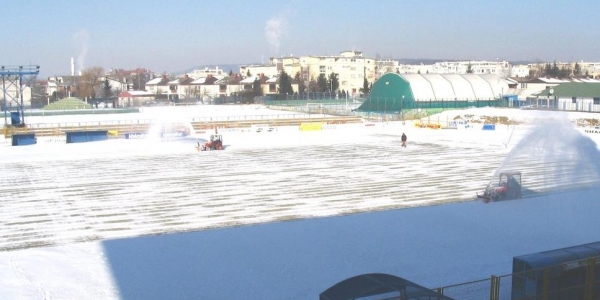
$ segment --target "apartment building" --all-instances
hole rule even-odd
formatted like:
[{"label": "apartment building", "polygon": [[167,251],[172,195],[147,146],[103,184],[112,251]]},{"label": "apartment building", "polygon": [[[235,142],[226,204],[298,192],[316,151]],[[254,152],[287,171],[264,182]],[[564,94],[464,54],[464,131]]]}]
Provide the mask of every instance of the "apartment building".
[{"label": "apartment building", "polygon": [[244,76],[251,75],[249,76],[263,75],[269,77],[277,77],[282,70],[294,79],[298,73],[301,80],[307,83],[311,81],[316,81],[321,74],[328,78],[333,73],[338,76],[339,84],[339,89],[347,91],[352,94],[357,94],[363,86],[365,77],[371,84],[376,78],[376,63],[375,59],[365,57],[361,51],[346,51],[336,55],[316,56],[314,55],[295,57],[294,56],[286,57],[271,58],[269,64],[265,65],[248,65],[240,66],[240,74]]},{"label": "apartment building", "polygon": [[203,69],[195,69],[190,72],[186,73],[187,76],[194,79],[205,78],[209,76],[215,77],[221,79],[227,76],[229,74],[222,69],[221,69],[217,66],[213,69],[207,67]]}]

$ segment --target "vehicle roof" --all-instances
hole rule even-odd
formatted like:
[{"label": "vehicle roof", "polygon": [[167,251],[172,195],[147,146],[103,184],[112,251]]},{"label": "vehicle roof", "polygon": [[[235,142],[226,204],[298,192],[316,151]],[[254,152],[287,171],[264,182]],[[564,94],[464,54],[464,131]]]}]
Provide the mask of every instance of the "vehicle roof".
[{"label": "vehicle roof", "polygon": [[508,175],[521,175],[521,172],[519,171],[504,171],[499,174],[501,175],[505,174]]}]

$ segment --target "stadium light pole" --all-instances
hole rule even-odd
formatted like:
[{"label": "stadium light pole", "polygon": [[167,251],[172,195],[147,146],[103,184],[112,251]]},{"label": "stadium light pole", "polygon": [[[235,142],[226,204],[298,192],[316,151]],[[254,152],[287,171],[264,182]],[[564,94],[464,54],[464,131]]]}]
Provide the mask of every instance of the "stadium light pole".
[{"label": "stadium light pole", "polygon": [[403,94],[402,96],[401,105],[401,109],[400,114],[401,112],[401,118],[403,122],[404,125],[404,120],[403,105],[405,96]]}]

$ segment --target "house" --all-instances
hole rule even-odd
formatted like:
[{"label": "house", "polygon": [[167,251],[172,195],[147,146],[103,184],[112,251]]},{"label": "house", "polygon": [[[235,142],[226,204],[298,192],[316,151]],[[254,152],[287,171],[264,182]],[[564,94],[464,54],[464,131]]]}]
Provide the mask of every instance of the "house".
[{"label": "house", "polygon": [[81,80],[81,76],[55,76],[51,77],[48,77],[48,83],[47,87],[46,92],[54,101],[64,98],[69,97],[78,97],[79,95],[78,88],[82,79]]},{"label": "house", "polygon": [[158,77],[151,80],[145,83],[145,90],[151,92],[156,95],[157,98],[161,98],[167,99],[167,96],[169,92],[169,82],[172,80],[166,76],[168,75],[163,75],[160,77]]},{"label": "house", "polygon": [[549,87],[536,94],[536,99],[539,105],[560,110],[575,111],[600,112],[600,81],[596,80],[596,82],[569,82]]},{"label": "house", "polygon": [[126,91],[118,94],[118,100],[117,105],[120,107],[138,107],[142,105],[146,102],[153,101],[155,100],[155,94],[151,92],[147,91]]},{"label": "house", "polygon": [[[98,83],[94,85],[94,92],[97,98],[105,99],[110,98],[124,91],[129,90],[127,83],[121,78],[114,78],[108,75],[99,79]],[[108,82],[108,86],[110,87],[110,93],[107,95],[105,95],[105,82]]]}]

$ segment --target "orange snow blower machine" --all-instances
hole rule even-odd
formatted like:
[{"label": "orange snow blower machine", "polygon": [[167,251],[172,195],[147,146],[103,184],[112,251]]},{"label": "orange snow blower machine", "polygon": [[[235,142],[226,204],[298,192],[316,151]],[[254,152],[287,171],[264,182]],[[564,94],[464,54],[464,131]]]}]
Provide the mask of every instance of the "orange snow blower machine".
[{"label": "orange snow blower machine", "polygon": [[522,187],[521,178],[521,172],[515,171],[506,171],[500,173],[499,180],[497,185],[491,182],[486,188],[486,189],[482,195],[477,193],[477,197],[482,199],[486,202],[493,202],[497,201],[519,199],[522,197],[521,192]]},{"label": "orange snow blower machine", "polygon": [[200,144],[200,142],[198,142],[197,147],[196,147],[198,151],[222,150],[223,150],[223,140],[221,135],[219,134],[214,134],[210,136],[210,140],[204,143],[205,144]]}]

